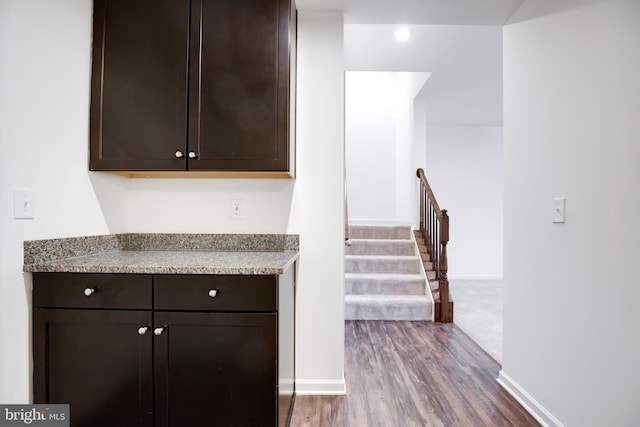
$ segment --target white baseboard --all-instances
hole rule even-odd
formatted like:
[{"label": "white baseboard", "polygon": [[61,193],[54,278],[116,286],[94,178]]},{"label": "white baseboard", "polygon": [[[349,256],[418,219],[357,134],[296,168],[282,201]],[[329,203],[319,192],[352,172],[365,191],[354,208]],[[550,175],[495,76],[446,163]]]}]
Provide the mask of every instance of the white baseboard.
[{"label": "white baseboard", "polygon": [[385,226],[411,226],[413,225],[411,220],[387,220],[373,219],[369,220],[365,219],[349,219],[348,221],[349,225],[362,225]]},{"label": "white baseboard", "polygon": [[296,380],[296,395],[346,395],[346,384],[344,378],[341,380],[312,380],[300,379]]},{"label": "white baseboard", "polygon": [[507,374],[502,370],[500,370],[497,382],[513,397],[544,427],[564,427],[564,425],[557,419],[529,394]]},{"label": "white baseboard", "polygon": [[503,276],[497,276],[488,275],[484,276],[470,275],[449,275],[448,278],[450,281],[453,280],[503,280]]}]

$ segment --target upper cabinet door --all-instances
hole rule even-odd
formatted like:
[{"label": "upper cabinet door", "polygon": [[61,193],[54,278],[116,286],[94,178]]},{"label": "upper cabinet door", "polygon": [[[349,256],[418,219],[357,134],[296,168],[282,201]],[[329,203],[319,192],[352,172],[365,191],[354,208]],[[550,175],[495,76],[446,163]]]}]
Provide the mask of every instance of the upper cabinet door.
[{"label": "upper cabinet door", "polygon": [[192,16],[190,58],[189,139],[189,154],[194,157],[188,164],[188,170],[247,171],[286,171],[289,167],[289,96],[291,9],[291,0],[192,0]]},{"label": "upper cabinet door", "polygon": [[90,158],[90,170],[186,170],[188,67],[190,0],[94,0],[94,8],[92,89],[91,93]]}]

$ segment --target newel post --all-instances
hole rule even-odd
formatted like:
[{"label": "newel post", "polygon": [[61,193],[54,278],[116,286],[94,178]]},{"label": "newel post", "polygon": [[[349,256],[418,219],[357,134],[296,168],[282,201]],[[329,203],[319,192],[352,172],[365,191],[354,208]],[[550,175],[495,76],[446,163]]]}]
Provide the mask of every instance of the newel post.
[{"label": "newel post", "polygon": [[439,269],[439,282],[440,310],[440,321],[444,323],[449,323],[453,322],[453,306],[450,301],[448,275],[447,277],[448,267],[447,246],[449,239],[449,217],[446,210],[442,209],[440,219],[439,217],[440,227],[440,248],[441,252],[438,269]]}]

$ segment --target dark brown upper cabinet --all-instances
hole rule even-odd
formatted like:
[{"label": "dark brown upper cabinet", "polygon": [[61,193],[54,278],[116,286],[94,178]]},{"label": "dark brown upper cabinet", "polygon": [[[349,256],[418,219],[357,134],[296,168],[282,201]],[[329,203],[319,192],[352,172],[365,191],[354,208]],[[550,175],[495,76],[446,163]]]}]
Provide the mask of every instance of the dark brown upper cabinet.
[{"label": "dark brown upper cabinet", "polygon": [[90,131],[90,170],[119,172],[133,176],[169,176],[185,176],[184,172],[265,172],[293,174],[290,122],[292,66],[295,61],[295,8],[290,0],[95,0]]}]

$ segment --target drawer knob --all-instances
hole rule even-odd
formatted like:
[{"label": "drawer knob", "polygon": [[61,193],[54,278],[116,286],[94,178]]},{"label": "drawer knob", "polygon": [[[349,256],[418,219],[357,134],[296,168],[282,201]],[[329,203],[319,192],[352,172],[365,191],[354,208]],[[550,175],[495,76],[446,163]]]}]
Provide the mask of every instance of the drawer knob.
[{"label": "drawer knob", "polygon": [[148,327],[146,326],[142,327],[141,326],[138,330],[138,334],[141,335],[145,335],[148,330]]},{"label": "drawer knob", "polygon": [[98,291],[96,290],[98,289],[91,287],[87,287],[86,289],[85,287],[84,294],[85,296],[89,297]]},{"label": "drawer knob", "polygon": [[184,156],[183,152],[181,151],[176,151],[175,153],[175,157],[178,158],[183,158]]},{"label": "drawer knob", "polygon": [[154,334],[155,336],[159,336],[163,333],[164,329],[164,327],[159,327],[154,329]]},{"label": "drawer knob", "polygon": [[198,154],[196,152],[192,151],[191,150],[188,154],[188,156],[190,159],[194,159],[198,157]]},{"label": "drawer knob", "polygon": [[217,296],[218,292],[218,290],[216,289],[211,289],[213,290],[209,290],[208,295],[209,297],[214,298]]}]

